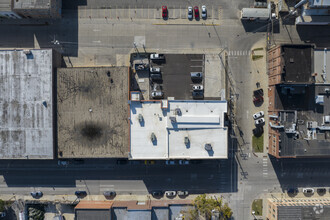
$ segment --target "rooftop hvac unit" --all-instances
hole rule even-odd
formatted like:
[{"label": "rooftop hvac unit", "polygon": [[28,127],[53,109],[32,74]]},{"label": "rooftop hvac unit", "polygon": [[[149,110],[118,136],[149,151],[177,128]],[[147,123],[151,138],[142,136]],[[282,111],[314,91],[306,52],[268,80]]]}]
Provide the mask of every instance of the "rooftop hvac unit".
[{"label": "rooftop hvac unit", "polygon": [[180,109],[181,108],[176,108],[175,111],[176,115],[179,115],[179,117],[182,113]]},{"label": "rooftop hvac unit", "polygon": [[31,50],[23,50],[23,53],[27,55],[31,54]]},{"label": "rooftop hvac unit", "polygon": [[176,118],[172,116],[170,117],[171,123],[176,123]]},{"label": "rooftop hvac unit", "polygon": [[315,121],[308,121],[307,124],[307,128],[310,129],[318,127],[317,126],[317,122]]},{"label": "rooftop hvac unit", "polygon": [[323,104],[324,102],[324,96],[322,95],[317,95],[315,98],[315,103],[318,104]]},{"label": "rooftop hvac unit", "polygon": [[207,151],[211,151],[212,149],[212,145],[208,143],[206,144],[205,145],[205,150]]},{"label": "rooftop hvac unit", "polygon": [[185,145],[188,145],[189,143],[189,138],[187,137],[185,137],[184,140]]},{"label": "rooftop hvac unit", "polygon": [[327,93],[329,93],[330,92],[330,88],[326,88],[323,90]]},{"label": "rooftop hvac unit", "polygon": [[327,116],[323,116],[324,122],[325,123],[330,123],[330,117],[328,114]]},{"label": "rooftop hvac unit", "polygon": [[138,116],[138,119],[141,124],[143,121],[143,117],[140,113]]},{"label": "rooftop hvac unit", "polygon": [[152,133],[151,136],[151,141],[154,142],[156,141],[156,137],[154,133]]}]

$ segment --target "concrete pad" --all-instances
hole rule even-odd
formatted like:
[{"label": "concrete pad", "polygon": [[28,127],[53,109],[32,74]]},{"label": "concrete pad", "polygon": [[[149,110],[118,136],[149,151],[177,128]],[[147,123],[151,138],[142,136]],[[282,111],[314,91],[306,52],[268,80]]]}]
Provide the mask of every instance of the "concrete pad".
[{"label": "concrete pad", "polygon": [[205,57],[205,85],[204,96],[207,97],[220,97],[223,101],[225,98],[225,76],[223,67],[220,58],[218,54],[206,54]]}]

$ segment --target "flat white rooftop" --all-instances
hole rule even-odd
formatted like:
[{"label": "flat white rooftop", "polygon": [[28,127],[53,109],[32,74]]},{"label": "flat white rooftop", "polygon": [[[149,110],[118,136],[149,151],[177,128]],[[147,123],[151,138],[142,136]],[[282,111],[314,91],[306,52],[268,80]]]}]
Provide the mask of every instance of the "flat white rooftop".
[{"label": "flat white rooftop", "polygon": [[[168,100],[168,104],[167,108],[162,108],[162,101],[131,101],[130,108],[130,153],[131,159],[212,159],[227,158],[228,151],[227,144],[227,135],[228,131],[224,124],[224,115],[227,111],[227,101],[221,101],[189,100],[190,101]],[[207,144],[212,146],[212,150],[205,150]],[[154,135],[154,140],[151,139]]]},{"label": "flat white rooftop", "polygon": [[0,127],[0,159],[53,159],[53,104],[52,91],[53,57],[51,48],[45,50],[31,50],[31,54],[25,54],[23,50],[13,51],[0,51],[0,114],[1,118]]}]

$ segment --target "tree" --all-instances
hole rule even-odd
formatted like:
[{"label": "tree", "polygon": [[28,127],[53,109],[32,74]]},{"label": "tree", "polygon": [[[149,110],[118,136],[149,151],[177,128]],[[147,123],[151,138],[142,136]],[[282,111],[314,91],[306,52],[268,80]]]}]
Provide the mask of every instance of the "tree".
[{"label": "tree", "polygon": [[43,220],[44,218],[45,210],[44,212],[44,207],[39,205],[34,205],[36,206],[32,206],[28,208],[28,210],[29,220]]},{"label": "tree", "polygon": [[0,199],[0,212],[4,212],[5,210],[5,205],[6,205],[4,201]]},{"label": "tree", "polygon": [[224,205],[223,202],[221,198],[212,197],[208,197],[204,194],[196,197],[192,204],[194,208],[192,208],[189,212],[189,219],[194,220],[200,219],[203,218],[207,220],[211,219],[212,215],[217,216],[222,220],[226,220],[231,218],[232,216],[232,211],[226,202]]}]

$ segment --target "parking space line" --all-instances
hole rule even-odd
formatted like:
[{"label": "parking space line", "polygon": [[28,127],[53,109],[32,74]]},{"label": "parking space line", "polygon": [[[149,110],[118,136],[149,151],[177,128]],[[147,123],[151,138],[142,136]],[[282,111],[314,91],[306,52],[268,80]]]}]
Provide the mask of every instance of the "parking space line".
[{"label": "parking space line", "polygon": [[199,61],[203,62],[205,60],[191,60],[189,61],[195,62],[199,62]]},{"label": "parking space line", "polygon": [[200,67],[204,67],[202,66],[189,66],[192,67],[197,67],[195,68]]},{"label": "parking space line", "polygon": [[148,7],[148,12],[147,10],[148,14],[148,20],[149,18],[149,4]]}]

